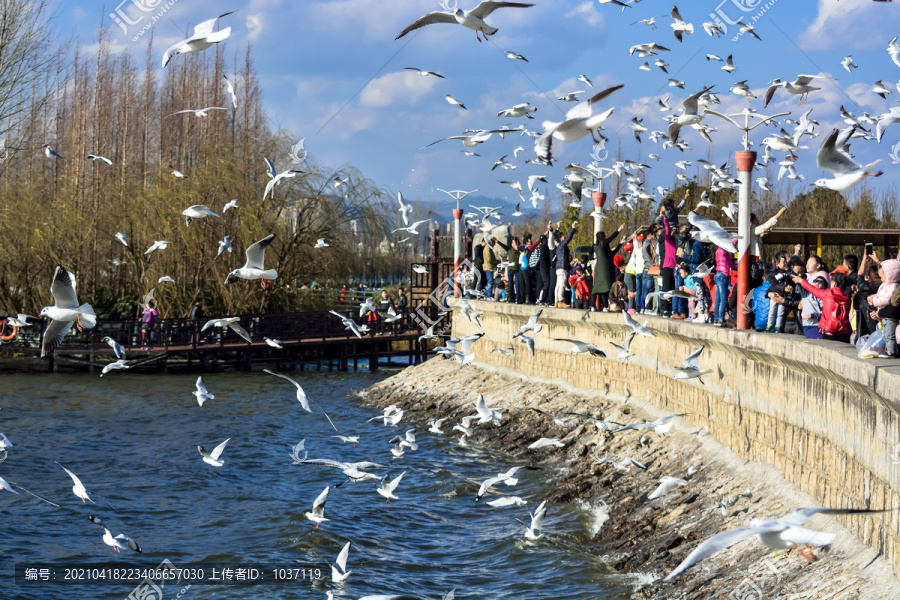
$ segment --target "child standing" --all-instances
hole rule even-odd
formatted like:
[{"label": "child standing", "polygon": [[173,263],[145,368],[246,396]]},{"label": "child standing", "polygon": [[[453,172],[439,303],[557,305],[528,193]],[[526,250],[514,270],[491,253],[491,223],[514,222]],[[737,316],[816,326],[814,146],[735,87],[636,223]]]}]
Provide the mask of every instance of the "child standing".
[{"label": "child standing", "polygon": [[[900,285],[900,259],[890,259],[879,262],[879,273],[882,283],[876,294],[870,295],[867,300],[870,307],[877,309],[871,313],[873,319],[877,318],[881,319],[885,344],[886,354],[894,357],[898,356],[898,349],[896,339],[896,331],[898,320],[895,307],[891,306],[891,299]],[[872,253],[872,259],[877,262],[877,257]]]}]

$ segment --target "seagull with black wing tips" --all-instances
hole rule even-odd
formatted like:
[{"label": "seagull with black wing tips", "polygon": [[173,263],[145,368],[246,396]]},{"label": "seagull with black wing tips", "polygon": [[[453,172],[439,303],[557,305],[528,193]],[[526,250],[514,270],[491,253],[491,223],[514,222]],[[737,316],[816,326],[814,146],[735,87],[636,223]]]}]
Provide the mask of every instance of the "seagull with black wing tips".
[{"label": "seagull with black wing tips", "polygon": [[205,331],[211,327],[230,328],[241,337],[249,343],[253,343],[250,335],[240,324],[240,317],[229,317],[208,320],[201,329],[201,332]]},{"label": "seagull with black wing tips", "polygon": [[672,6],[671,15],[673,22],[669,25],[672,27],[675,38],[681,43],[683,40],[683,34],[694,34],[694,29],[693,24],[685,23],[678,10],[677,6]]},{"label": "seagull with black wing tips", "polygon": [[104,162],[109,165],[113,164],[110,159],[99,155],[89,154],[86,158],[98,162]]},{"label": "seagull with black wing tips", "polygon": [[413,224],[407,227],[398,228],[393,230],[392,233],[395,233],[399,231],[404,231],[412,235],[419,235],[418,228],[419,226],[430,221],[429,219],[414,222]]},{"label": "seagull with black wing tips", "polygon": [[107,364],[102,368],[101,372],[100,377],[102,377],[108,373],[115,370],[125,370],[130,368],[130,361],[122,359],[120,359],[113,362]]},{"label": "seagull with black wing tips", "polygon": [[51,293],[54,299],[54,305],[43,308],[39,314],[43,317],[47,317],[52,320],[44,332],[41,351],[41,357],[52,352],[59,346],[74,324],[80,332],[84,328],[93,328],[96,324],[96,317],[92,306],[87,303],[79,305],[76,292],[76,284],[74,275],[61,266],[56,266],[51,286]]},{"label": "seagull with black wing tips", "polygon": [[129,548],[140,553],[141,551],[140,547],[133,539],[126,535],[121,533],[113,537],[110,531],[104,527],[104,532],[102,539],[105,544],[114,548],[117,553]]},{"label": "seagull with black wing tips", "polygon": [[881,161],[877,160],[864,166],[856,162],[849,151],[849,142],[857,128],[853,126],[842,131],[835,129],[826,137],[817,153],[817,166],[822,169],[828,171],[835,176],[831,179],[821,178],[810,185],[841,192],[846,191],[860,184],[868,177],[878,177],[882,175],[883,171],[871,172]]},{"label": "seagull with black wing tips", "polygon": [[443,79],[447,78],[437,72],[429,71],[413,67],[405,67],[403,69],[417,72],[420,76],[425,77],[432,76]]},{"label": "seagull with black wing tips", "polygon": [[48,158],[56,157],[57,158],[63,159],[64,157],[54,150],[47,144],[44,144],[45,156]]},{"label": "seagull with black wing tips", "polygon": [[320,523],[331,520],[324,516],[325,505],[326,503],[331,489],[343,485],[343,482],[332,486],[326,486],[313,503],[313,507],[311,512],[306,512],[304,516],[311,521],[316,522],[316,529],[319,529]]},{"label": "seagull with black wing tips", "polygon": [[411,215],[413,208],[411,204],[405,200],[401,192],[398,192],[398,198],[399,208],[398,210],[401,214],[404,224],[408,226],[409,224],[409,216]]},{"label": "seagull with black wing tips", "polygon": [[245,251],[246,259],[244,266],[229,273],[224,282],[226,285],[242,279],[247,280],[260,279],[262,287],[265,287],[265,281],[277,279],[278,276],[276,270],[272,269],[266,270],[264,266],[265,250],[275,238],[275,234],[271,234],[249,246]]},{"label": "seagull with black wing tips", "polygon": [[328,459],[303,459],[296,464],[308,464],[332,467],[340,469],[344,475],[352,481],[367,479],[377,479],[377,477],[362,470],[364,469],[377,468],[384,468],[384,465],[366,461],[357,462],[353,463],[336,461]]},{"label": "seagull with black wing tips", "polygon": [[481,42],[480,33],[487,37],[496,33],[498,29],[487,24],[484,20],[497,9],[509,7],[526,8],[534,6],[534,4],[516,2],[483,0],[474,8],[468,11],[457,8],[455,2],[453,7],[445,0],[442,5],[447,12],[437,11],[426,14],[404,29],[395,39],[399,39],[406,35],[410,32],[430,24],[443,23],[459,24],[476,32],[476,38]]},{"label": "seagull with black wing tips", "polygon": [[541,531],[543,526],[543,522],[546,515],[546,501],[543,501],[533,514],[529,512],[531,519],[530,524],[527,524],[518,519],[515,519],[526,528],[525,535],[526,539],[535,540],[540,538],[542,534]]},{"label": "seagull with black wing tips", "polygon": [[599,92],[590,98],[578,104],[567,112],[564,121],[560,122],[546,121],[542,123],[543,133],[535,139],[535,150],[537,161],[543,164],[551,164],[553,159],[551,149],[553,139],[565,142],[577,141],[590,133],[595,143],[597,143],[596,134],[606,121],[612,116],[614,109],[610,108],[598,114],[593,114],[593,105],[603,100],[623,87],[625,85],[618,85]]},{"label": "seagull with black wing tips", "polygon": [[606,358],[606,354],[603,348],[591,343],[587,343],[577,340],[561,338],[554,338],[554,341],[559,341],[573,344],[568,353],[575,354],[588,353],[592,356],[602,358]]},{"label": "seagull with black wing tips", "polygon": [[217,17],[200,23],[195,27],[192,35],[186,39],[178,42],[166,50],[162,59],[162,66],[166,67],[173,57],[179,54],[195,52],[204,50],[210,47],[214,44],[222,41],[228,38],[231,32],[231,27],[215,32],[213,30],[218,20],[235,12],[231,11],[220,15]]},{"label": "seagull with black wing tips", "polygon": [[394,493],[394,491],[399,484],[406,471],[405,471],[391,481],[390,475],[385,475],[381,481],[381,487],[376,489],[377,493],[386,498],[387,504],[392,499],[396,500],[399,499]]},{"label": "seagull with black wing tips", "polygon": [[792,82],[788,82],[777,79],[772,82],[765,94],[765,102],[764,107],[767,107],[774,95],[777,89],[783,88],[788,92],[792,94],[799,95],[798,107],[805,98],[808,102],[808,94],[813,91],[821,90],[822,89],[811,85],[814,79],[828,79],[828,76],[800,75]]},{"label": "seagull with black wing tips", "polygon": [[113,350],[117,358],[121,359],[125,358],[125,350],[123,346],[115,340],[108,336],[103,337],[101,341],[107,343]]},{"label": "seagull with black wing tips", "polygon": [[519,339],[520,342],[525,344],[532,359],[535,355],[535,338],[532,336],[522,335]]},{"label": "seagull with black wing tips", "polygon": [[698,546],[669,574],[662,581],[668,583],[701,561],[748,538],[755,537],[766,546],[778,550],[797,549],[800,556],[811,562],[819,559],[809,550],[800,546],[830,546],[834,541],[836,535],[803,527],[806,521],[817,514],[836,515],[855,515],[888,512],[883,510],[840,508],[799,508],[778,519],[754,518],[748,526],[720,533],[711,537]]},{"label": "seagull with black wing tips", "polygon": [[215,447],[212,452],[207,453],[203,447],[199,445],[197,447],[203,461],[204,462],[218,468],[224,464],[224,459],[219,459],[230,439],[230,437]]},{"label": "seagull with black wing tips", "polygon": [[686,480],[669,476],[661,476],[659,486],[646,497],[649,501],[661,497],[670,492],[685,486],[689,483]]},{"label": "seagull with black wing tips", "polygon": [[645,470],[648,468],[644,464],[630,457],[626,457],[625,459],[619,461],[609,458],[607,454],[604,458],[595,460],[592,464],[597,466],[608,463],[613,465],[617,470],[625,472],[630,471],[630,464],[640,469]]},{"label": "seagull with black wing tips", "polygon": [[699,99],[711,90],[713,86],[709,86],[694,94],[686,98],[682,104],[682,113],[673,120],[669,125],[668,129],[669,141],[673,144],[678,141],[682,127],[691,126],[701,123],[704,115],[700,113],[699,106]]},{"label": "seagull with black wing tips", "polygon": [[352,572],[347,570],[347,561],[351,542],[347,541],[342,548],[337,557],[335,564],[331,566],[332,574],[332,582],[336,584],[344,582]]},{"label": "seagull with black wing tips", "polygon": [[697,378],[702,385],[702,375],[712,373],[714,370],[700,370],[699,365],[699,357],[706,346],[702,346],[684,360],[682,367],[675,366],[676,372],[672,379],[688,379]]},{"label": "seagull with black wing tips", "polygon": [[531,315],[525,325],[521,327],[513,334],[513,338],[519,337],[528,332],[532,332],[537,333],[541,331],[543,326],[536,324],[542,313],[542,308]]},{"label": "seagull with black wing tips", "polygon": [[452,105],[455,105],[459,107],[464,110],[467,110],[466,106],[459,100],[450,94],[446,94],[445,97],[446,101]]},{"label": "seagull with black wing tips", "polygon": [[515,60],[521,60],[525,62],[529,62],[526,57],[513,51],[506,51],[506,54],[507,58]]}]

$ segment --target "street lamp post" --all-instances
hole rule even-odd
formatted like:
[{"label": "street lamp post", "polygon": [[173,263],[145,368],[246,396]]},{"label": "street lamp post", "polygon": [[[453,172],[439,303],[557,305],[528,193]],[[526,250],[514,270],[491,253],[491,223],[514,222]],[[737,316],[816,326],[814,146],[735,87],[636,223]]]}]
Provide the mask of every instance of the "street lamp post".
[{"label": "street lamp post", "polygon": [[[770,116],[761,115],[746,107],[743,112],[727,115],[708,109],[704,113],[720,117],[744,132],[743,143],[743,151],[736,151],[735,156],[739,174],[738,178],[741,184],[739,192],[738,233],[738,261],[737,265],[738,283],[737,306],[744,306],[746,297],[749,292],[750,276],[750,265],[752,258],[749,254],[750,234],[751,175],[757,158],[757,153],[750,150],[751,143],[749,137],[750,131],[763,124],[771,123],[773,119],[791,114],[786,112]],[[740,309],[736,316],[737,329],[745,330],[750,328],[750,315]],[[750,119],[761,119],[756,123],[750,126]],[[742,126],[736,119],[741,117],[745,118]]]},{"label": "street lamp post", "polygon": [[592,197],[594,208],[591,214],[594,221],[594,240],[596,236],[602,229],[603,210],[607,196],[603,191],[603,180],[616,171],[614,169],[600,166],[608,157],[608,152],[603,148],[603,144],[597,144],[591,154],[593,161],[586,169],[594,175],[597,181],[597,190],[592,193]]},{"label": "street lamp post", "polygon": [[476,189],[468,192],[459,190],[448,191],[438,188],[439,191],[446,193],[456,200],[456,207],[453,211],[454,221],[454,270],[453,274],[454,288],[454,297],[460,297],[458,282],[458,271],[461,260],[462,248],[462,226],[463,212],[459,205],[460,200],[473,193],[479,191]]}]

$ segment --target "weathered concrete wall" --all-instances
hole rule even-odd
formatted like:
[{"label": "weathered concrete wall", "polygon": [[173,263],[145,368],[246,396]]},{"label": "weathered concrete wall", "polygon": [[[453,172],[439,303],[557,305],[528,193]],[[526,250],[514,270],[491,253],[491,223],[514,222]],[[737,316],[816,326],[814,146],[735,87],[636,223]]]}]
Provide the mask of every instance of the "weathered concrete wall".
[{"label": "weathered concrete wall", "polygon": [[[530,357],[524,344],[512,339],[512,333],[528,320],[535,307],[475,301],[485,335],[474,347],[476,363],[511,369],[539,382],[561,380],[581,388],[605,391],[613,397],[643,399],[672,412],[691,413],[686,417],[745,458],[778,466],[788,479],[826,506],[896,510],[882,517],[841,519],[865,543],[882,552],[900,574],[900,384],[900,366],[880,359],[860,360],[851,346],[830,342],[812,341],[796,336],[748,333],[650,317],[649,322],[656,338],[636,336],[630,349],[637,355],[624,362],[617,361],[609,341],[620,343],[629,331],[621,314],[589,313],[566,309],[545,308],[539,321],[544,327],[536,336],[535,357]],[[702,344],[706,347],[700,358],[701,368],[715,370],[702,380],[674,381],[674,367]],[[611,360],[568,354],[571,345],[553,338],[571,338],[607,347]],[[454,310],[453,333],[458,336],[478,333],[478,328]],[[489,350],[513,346],[512,357]]]}]

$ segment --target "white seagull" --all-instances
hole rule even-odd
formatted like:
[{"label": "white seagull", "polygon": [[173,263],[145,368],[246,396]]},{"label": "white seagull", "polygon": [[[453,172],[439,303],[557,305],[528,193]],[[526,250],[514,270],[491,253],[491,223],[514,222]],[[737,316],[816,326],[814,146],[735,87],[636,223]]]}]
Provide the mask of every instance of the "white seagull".
[{"label": "white seagull", "polygon": [[662,435],[669,432],[673,428],[673,423],[668,421],[676,417],[686,416],[688,413],[681,413],[662,417],[652,422],[643,422],[630,424],[613,431],[614,434],[629,430],[651,429],[658,435]]},{"label": "white seagull", "polygon": [[230,439],[230,437],[214,448],[212,452],[208,453],[206,451],[202,446],[198,445],[197,447],[199,452],[202,457],[202,461],[217,468],[224,464],[224,460],[219,458],[224,450],[226,445]]},{"label": "white seagull", "polygon": [[128,247],[127,238],[123,233],[119,232],[118,231],[115,235],[115,239],[119,241],[121,243],[126,247]]},{"label": "white seagull", "polygon": [[76,324],[79,331],[84,327],[90,329],[96,325],[96,317],[93,309],[89,303],[78,305],[75,277],[62,266],[57,266],[55,270],[53,280],[51,284],[51,293],[54,299],[54,306],[44,307],[39,314],[52,320],[44,332],[41,353],[41,357],[54,351],[62,342],[71,329],[72,325]]},{"label": "white seagull", "polygon": [[283,346],[280,340],[275,339],[266,337],[263,338],[266,344],[274,348],[279,349],[283,349]]},{"label": "white seagull", "polygon": [[114,548],[116,552],[130,548],[135,551],[140,553],[141,550],[138,544],[132,539],[124,534],[118,534],[117,536],[113,537],[110,531],[104,527],[104,535],[101,537],[104,543]]},{"label": "white seagull", "polygon": [[499,426],[502,416],[500,411],[490,408],[486,405],[483,394],[478,394],[478,397],[475,403],[476,415],[479,419],[478,424],[484,424],[492,422]]},{"label": "white seagull", "polygon": [[213,394],[210,394],[205,386],[201,376],[198,376],[196,383],[195,381],[196,390],[192,393],[196,398],[200,407],[202,407],[204,402],[215,398]]},{"label": "white seagull", "polygon": [[458,106],[464,110],[467,110],[466,106],[459,100],[450,94],[445,94],[445,100],[452,105]]},{"label": "white seagull", "polygon": [[525,8],[534,6],[534,4],[516,2],[483,0],[474,8],[468,11],[443,4],[450,12],[437,11],[429,13],[421,17],[403,30],[395,39],[399,39],[414,30],[434,23],[457,23],[476,32],[476,38],[481,42],[480,33],[486,37],[496,33],[498,29],[489,25],[484,21],[491,13],[500,8],[511,7]]},{"label": "white seagull", "polygon": [[201,51],[210,47],[214,44],[222,41],[228,38],[231,31],[230,27],[217,32],[213,32],[217,20],[231,14],[234,11],[222,14],[215,18],[200,23],[195,27],[192,35],[186,39],[178,42],[166,50],[162,59],[162,66],[165,67],[174,56],[180,54]]},{"label": "white seagull", "polygon": [[324,515],[325,505],[331,488],[340,486],[343,482],[334,486],[327,486],[314,501],[313,507],[311,512],[306,512],[304,517],[316,523],[316,529],[318,529],[321,522],[330,521]]},{"label": "white seagull", "polygon": [[218,246],[217,257],[225,251],[232,253],[231,236],[225,236],[224,239],[218,242]]},{"label": "white seagull", "polygon": [[343,324],[345,328],[349,330],[360,339],[362,338],[362,333],[357,324],[353,320],[346,317],[332,310],[328,312],[341,319]]},{"label": "white seagull", "polygon": [[[493,485],[501,482],[508,486],[513,486],[517,484],[519,479],[514,476],[522,467],[518,466],[510,468],[507,472],[498,474],[497,476],[487,479],[482,483],[476,496],[475,501],[478,502],[487,492]],[[532,471],[537,467],[531,467]]]},{"label": "white seagull", "polygon": [[192,205],[182,212],[186,219],[186,226],[189,226],[192,220],[205,218],[208,220],[209,216],[219,218],[219,215],[210,210],[206,205]]},{"label": "white seagull", "polygon": [[872,170],[882,161],[876,160],[864,166],[855,161],[849,151],[849,142],[857,127],[853,126],[842,131],[835,129],[825,138],[817,154],[817,167],[830,172],[835,176],[831,179],[821,178],[810,185],[841,192],[846,191],[860,184],[868,177],[878,177],[882,175],[882,170],[872,174]]},{"label": "white seagull", "polygon": [[329,244],[326,243],[324,238],[318,238],[316,243],[314,247],[314,249],[319,249],[329,247]]},{"label": "white seagull", "polygon": [[623,312],[623,315],[626,325],[629,326],[634,334],[641,335],[647,337],[656,337],[647,327],[648,321],[646,321],[642,324],[638,323],[628,312]]},{"label": "white seagull", "polygon": [[238,208],[237,201],[237,199],[233,199],[224,205],[224,206],[222,210],[223,214],[227,212],[229,209],[234,208]]},{"label": "white seagull", "polygon": [[230,328],[249,343],[252,343],[250,335],[240,324],[240,317],[231,317],[227,318],[223,318],[208,320],[201,329],[201,332],[205,331],[211,327]]},{"label": "white seagull", "polygon": [[537,449],[549,446],[559,447],[560,448],[565,446],[565,443],[556,438],[541,438],[527,447],[529,449]]},{"label": "white seagull", "polygon": [[699,363],[699,357],[705,346],[701,346],[684,360],[683,367],[675,366],[676,372],[672,379],[688,379],[697,378],[702,385],[702,375],[712,373],[714,370],[700,370]]},{"label": "white seagull", "polygon": [[228,110],[224,107],[207,107],[200,109],[188,109],[177,111],[167,116],[173,116],[179,114],[191,113],[201,118],[209,116],[209,111],[216,110]]},{"label": "white seagull", "polygon": [[108,158],[99,155],[89,154],[87,158],[94,161],[98,161],[107,163],[109,165],[113,165],[112,161]]},{"label": "white seagull", "polygon": [[597,141],[594,135],[613,114],[614,109],[610,108],[597,115],[593,115],[593,105],[603,100],[625,86],[620,85],[611,87],[596,94],[589,99],[580,103],[568,111],[563,122],[544,121],[542,125],[544,133],[535,140],[535,151],[538,161],[543,164],[551,164],[553,160],[551,150],[552,140],[555,139],[566,142],[570,142],[578,140],[589,134]]},{"label": "white seagull", "polygon": [[264,372],[286,380],[296,386],[297,390],[296,394],[298,402],[301,404],[302,408],[308,412],[312,412],[309,404],[309,400],[303,389],[298,382],[291,378],[267,369],[263,369]]},{"label": "white seagull", "polygon": [[278,276],[275,269],[264,269],[265,250],[275,238],[275,234],[271,234],[249,246],[245,251],[246,259],[244,266],[229,273],[224,282],[226,284],[232,283],[241,279],[250,280],[259,279],[265,288],[265,280],[275,280]]},{"label": "white seagull", "polygon": [[170,276],[163,276],[158,279],[158,283],[168,282],[175,283],[174,279]]},{"label": "white seagull", "polygon": [[542,309],[541,309],[531,315],[525,325],[519,328],[513,336],[513,338],[521,336],[527,332],[532,332],[537,333],[541,331],[543,325],[538,325],[537,322],[542,313]]},{"label": "white seagull", "polygon": [[694,34],[694,28],[693,24],[685,23],[676,6],[673,6],[671,14],[673,21],[670,25],[672,27],[675,38],[681,43],[683,34]]},{"label": "white seagull", "polygon": [[660,479],[660,485],[652,492],[647,496],[648,500],[652,500],[661,497],[666,494],[688,484],[686,480],[668,476],[665,476]]},{"label": "white seagull", "polygon": [[712,86],[703,89],[685,99],[682,104],[682,113],[670,122],[668,129],[669,141],[673,144],[678,141],[681,128],[687,126],[693,126],[701,123],[703,116],[699,111],[699,99],[711,90]]},{"label": "white seagull", "polygon": [[347,561],[351,542],[348,541],[343,547],[337,557],[335,565],[331,566],[333,583],[341,583],[347,579],[352,572],[353,571],[347,571]]},{"label": "white seagull", "polygon": [[746,539],[755,536],[765,545],[772,549],[783,550],[798,549],[798,553],[808,561],[818,560],[811,551],[800,549],[801,545],[828,546],[836,539],[834,534],[815,531],[802,526],[808,519],[817,514],[841,515],[846,513],[850,515],[883,512],[878,510],[819,508],[799,508],[780,518],[770,520],[758,518],[752,520],[748,526],[720,533],[708,539],[695,548],[663,581],[667,582],[671,581],[702,560],[709,557]]},{"label": "white seagull", "polygon": [[128,360],[121,359],[107,364],[102,369],[100,377],[102,377],[106,374],[114,370],[124,370],[130,368]]},{"label": "white seagull", "polygon": [[801,96],[798,102],[798,107],[805,98],[808,102],[808,93],[822,89],[811,85],[814,79],[828,79],[824,76],[800,75],[792,82],[784,82],[779,79],[774,80],[765,93],[765,102],[764,107],[767,107],[778,88],[783,88],[790,93]]},{"label": "white seagull", "polygon": [[376,490],[378,494],[386,498],[388,504],[392,498],[395,500],[400,499],[393,493],[405,473],[405,471],[391,481],[389,474],[384,476],[381,481],[381,487]]},{"label": "white seagull", "polygon": [[62,468],[70,476],[74,483],[72,491],[75,496],[82,499],[83,503],[90,501],[94,503],[89,496],[88,492],[85,487],[77,476],[69,470],[61,465],[60,463],[56,462],[56,464]]},{"label": "white seagull", "polygon": [[398,192],[398,198],[399,208],[398,210],[401,214],[404,224],[408,226],[409,224],[409,217],[413,209],[412,205],[405,201],[401,192]]},{"label": "white seagull", "polygon": [[517,518],[516,520],[526,528],[525,535],[527,539],[535,540],[541,537],[541,531],[546,513],[546,500],[538,506],[537,510],[533,514],[529,512],[531,519],[530,525],[523,522]]},{"label": "white seagull", "polygon": [[237,102],[235,88],[232,81],[223,72],[223,77],[225,82],[226,88],[226,92],[231,96],[233,108],[237,109]]},{"label": "white seagull", "polygon": [[603,358],[607,358],[603,348],[590,343],[587,343],[576,340],[561,338],[554,338],[554,341],[566,342],[572,344],[572,346],[569,351],[570,354],[575,354],[588,353],[592,356]]},{"label": "white seagull", "polygon": [[124,347],[115,340],[108,336],[102,338],[101,342],[102,341],[108,344],[113,350],[117,358],[121,359],[125,358],[125,351]]}]

